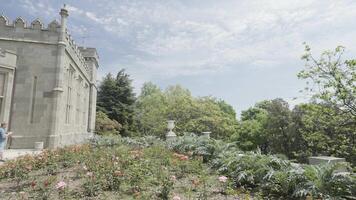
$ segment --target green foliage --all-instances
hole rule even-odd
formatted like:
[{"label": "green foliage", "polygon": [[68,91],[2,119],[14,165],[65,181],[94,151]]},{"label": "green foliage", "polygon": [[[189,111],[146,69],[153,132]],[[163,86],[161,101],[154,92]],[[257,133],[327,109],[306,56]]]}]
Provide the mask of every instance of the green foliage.
[{"label": "green foliage", "polygon": [[211,131],[214,138],[225,138],[235,133],[237,121],[235,117],[237,117],[232,107],[223,101],[210,97],[194,98],[188,90],[178,86],[173,86],[168,88],[164,91],[162,91],[156,86],[151,83],[146,83],[143,87],[140,95],[137,101],[136,118],[139,132],[144,135],[154,135],[160,137],[164,136],[166,129],[166,122],[168,119],[172,119],[176,120],[176,125],[175,132],[181,134],[191,132],[199,133],[205,131]]},{"label": "green foliage", "polygon": [[115,120],[111,120],[104,112],[100,111],[99,110],[96,114],[96,118],[95,131],[98,135],[118,135],[120,130],[122,126]]},{"label": "green foliage", "polygon": [[194,134],[186,134],[184,136],[180,137],[179,137],[172,142],[168,142],[167,144],[169,149],[171,149],[178,152],[184,152],[196,157],[202,158],[205,163],[209,162],[213,159],[217,157],[223,152],[227,152],[227,150],[232,151],[232,150],[237,151],[238,151],[238,149],[235,143],[227,143],[220,140],[210,139],[209,138],[205,136],[201,136],[199,137]]},{"label": "green foliage", "polygon": [[314,95],[314,98],[333,105],[342,111],[350,114],[354,117],[348,120],[355,123],[356,113],[356,60],[343,60],[342,58],[345,48],[341,46],[336,47],[334,51],[324,51],[321,55],[319,59],[313,57],[310,46],[305,44],[305,54],[301,57],[306,63],[306,69],[301,71],[298,75],[299,78],[311,80],[314,86],[305,88]]},{"label": "green foliage", "polygon": [[[0,166],[0,179],[10,180],[22,178],[21,190],[28,192],[30,198],[41,198],[56,199],[57,196],[65,198],[85,198],[106,199],[105,195],[112,192],[120,199],[134,198],[139,199],[171,199],[179,187],[185,187],[184,191],[189,191],[189,198],[193,198],[192,193],[206,200],[212,193],[208,190],[213,185],[224,188],[220,192],[234,192],[233,189],[248,190],[255,194],[262,194],[265,199],[307,199],[305,198],[342,199],[348,196],[355,196],[356,180],[354,176],[347,173],[341,173],[337,171],[341,167],[347,169],[349,167],[329,164],[317,166],[298,166],[288,161],[272,155],[264,155],[259,152],[240,152],[234,143],[226,143],[220,140],[210,139],[204,136],[199,137],[191,134],[187,134],[172,142],[167,143],[153,137],[137,138],[125,138],[114,136],[93,138],[91,145],[75,146],[53,151],[46,151],[37,157],[27,156]],[[62,180],[61,176],[48,176],[44,172],[45,178],[39,178],[51,163],[56,163],[59,167],[57,173],[70,171],[64,181],[70,186],[62,190],[55,189],[55,182]],[[215,182],[209,181],[210,174],[202,161],[221,174],[226,176],[228,181],[223,183],[215,178]],[[13,173],[17,171],[27,172],[28,176],[24,178],[23,173]],[[181,181],[185,186],[177,186],[177,180]],[[28,178],[36,173],[36,179]],[[73,190],[73,185],[79,188]],[[170,149],[176,151],[174,154]]]},{"label": "green foliage", "polygon": [[230,137],[231,141],[237,141],[241,150],[251,150],[260,149],[264,153],[283,154],[292,159],[296,159],[301,162],[307,162],[308,157],[314,155],[329,155],[340,157],[345,157],[350,163],[356,164],[356,148],[354,144],[356,133],[356,123],[348,123],[346,119],[352,118],[351,114],[343,112],[329,104],[311,103],[297,105],[293,110],[290,110],[288,104],[284,101],[279,99],[269,101],[265,101],[258,103],[253,107],[241,113],[241,120],[235,134]]},{"label": "green foliage", "polygon": [[346,196],[351,196],[355,195],[355,190],[353,190],[356,186],[356,181],[355,177],[349,176],[341,173],[337,173],[336,170],[347,167],[345,164],[335,164],[333,165],[314,165],[306,166],[304,174],[306,177],[308,182],[306,184],[307,187],[305,188],[308,192],[310,194],[315,197],[331,198],[332,197],[340,198]]},{"label": "green foliage", "polygon": [[235,188],[241,188],[249,189],[255,192],[261,191],[264,197],[270,199],[304,199],[308,196],[314,198],[325,198],[333,199],[356,195],[355,191],[356,185],[356,180],[354,176],[346,174],[338,173],[337,170],[348,167],[338,164],[329,164],[317,166],[302,166],[296,165],[287,160],[279,158],[274,155],[265,155],[260,152],[239,152],[233,144],[222,143],[218,140],[207,141],[206,147],[202,154],[199,153],[200,144],[208,138],[198,137],[194,135],[186,135],[169,144],[169,147],[176,151],[184,153],[190,153],[199,157],[199,155],[209,155],[205,161],[214,169],[232,179],[232,183]]},{"label": "green foliage", "polygon": [[262,184],[261,188],[263,195],[272,199],[306,199],[304,198],[310,194],[304,189],[305,185],[304,185],[307,181],[307,180],[303,173],[303,169],[299,168],[294,169],[288,168],[287,169],[277,170],[278,171],[272,170],[269,171],[264,178],[264,184]]},{"label": "green foliage", "polygon": [[321,105],[300,106],[303,110],[304,114],[301,120],[302,122],[301,133],[314,154],[324,152],[331,154],[345,157],[354,164],[356,163],[355,145],[356,129],[356,60],[345,60],[342,58],[345,48],[341,46],[336,47],[333,51],[324,51],[317,60],[312,54],[310,46],[305,44],[305,54],[301,57],[305,62],[306,69],[301,71],[298,75],[299,78],[311,81],[311,83],[307,82],[308,86],[305,90],[313,95],[313,99],[317,102],[321,102]]},{"label": "green foliage", "polygon": [[98,91],[97,104],[98,110],[104,112],[109,118],[118,122],[122,126],[119,131],[121,135],[127,136],[132,134],[134,121],[133,122],[134,110],[134,104],[136,99],[131,84],[132,80],[130,79],[128,74],[126,74],[124,70],[120,70],[115,78],[109,73],[103,80],[99,87]]},{"label": "green foliage", "polygon": [[[158,139],[152,137],[138,138],[125,138],[113,135],[106,137],[95,137],[90,145],[68,147],[54,151],[47,151],[37,156],[27,156],[10,162],[0,166],[0,180],[4,179],[1,185],[10,183],[14,177],[16,180],[21,179],[21,185],[15,186],[18,191],[28,196],[25,198],[19,197],[18,199],[128,199],[172,199],[173,195],[179,194],[183,199],[186,192],[189,188],[191,198],[195,198],[200,195],[203,190],[207,196],[217,195],[206,189],[207,185],[217,184],[213,182],[206,182],[207,178],[216,180],[213,173],[206,174],[207,167],[199,160],[191,159],[191,157],[181,154],[174,153],[166,148],[165,143]],[[55,176],[46,174],[48,166],[55,162],[59,167]],[[12,190],[5,190],[1,197],[7,199],[12,199],[14,195],[11,194]],[[67,185],[62,189],[56,188],[58,182],[63,180]],[[190,180],[195,180],[194,185]],[[194,186],[195,191],[190,189]]]},{"label": "green foliage", "polygon": [[292,149],[292,145],[294,137],[294,133],[292,130],[291,112],[289,109],[288,103],[281,99],[273,99],[275,100],[265,101],[258,103],[254,107],[242,112],[242,118],[236,135],[230,138],[234,141],[238,141],[242,149],[247,150],[261,149],[265,153],[271,152],[274,153],[281,153],[289,156]]},{"label": "green foliage", "polygon": [[309,103],[311,104],[302,104],[295,107],[293,111],[294,130],[295,130],[299,137],[294,145],[299,148],[295,148],[294,154],[298,159],[303,160],[303,157],[310,155],[332,155],[346,158],[349,161],[354,164],[356,163],[356,148],[354,144],[354,139],[356,135],[356,124],[345,123],[345,119],[352,117],[350,114],[344,113],[340,113],[340,111],[331,105],[317,104]]}]

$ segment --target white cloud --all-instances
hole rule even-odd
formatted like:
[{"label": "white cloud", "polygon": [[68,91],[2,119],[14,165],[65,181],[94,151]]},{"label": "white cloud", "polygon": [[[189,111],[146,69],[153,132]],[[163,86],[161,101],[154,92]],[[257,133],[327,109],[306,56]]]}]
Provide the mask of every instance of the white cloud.
[{"label": "white cloud", "polygon": [[[295,0],[253,1],[244,0],[238,1],[229,0],[225,1],[169,1],[165,0],[151,1],[124,0],[119,2],[110,0],[104,0],[99,3],[95,1],[89,1],[86,6],[82,7],[78,4],[68,5],[71,18],[96,23],[95,28],[107,32],[113,40],[123,42],[118,44],[114,43],[109,44],[108,49],[118,49],[134,56],[126,57],[122,54],[117,60],[118,64],[124,60],[135,66],[143,67],[156,74],[176,76],[183,75],[205,73],[212,73],[223,71],[227,68],[240,66],[263,67],[269,68],[298,61],[302,50],[302,42],[308,42],[324,48],[330,48],[341,42],[347,46],[356,46],[352,36],[356,34],[356,30],[350,26],[355,25],[356,11],[356,2],[351,0],[334,1],[330,0],[321,1],[313,0],[299,1]],[[47,1],[36,4],[28,0],[23,0],[23,6],[32,11],[38,11],[46,7],[50,7]],[[76,33],[80,35],[94,28],[73,25]],[[89,6],[94,2],[96,6]]]},{"label": "white cloud", "polygon": [[[121,68],[126,68],[134,80],[136,91],[144,81],[153,81],[159,84],[188,83],[187,87],[200,95],[213,94],[226,98],[238,108],[245,108],[258,100],[277,97],[284,97],[293,104],[298,103],[306,98],[293,99],[297,91],[303,87],[294,75],[300,70],[303,64],[299,58],[303,50],[302,42],[308,42],[317,55],[322,50],[329,49],[341,44],[347,47],[347,56],[354,56],[356,52],[356,0],[253,0],[226,0],[222,1],[210,0],[156,0],[152,1],[142,0],[75,0],[68,5],[69,15],[68,27],[78,42],[98,48],[101,59],[100,75],[110,72],[114,73]],[[62,1],[40,0],[17,0],[11,1],[1,0],[8,9],[15,10],[20,6],[22,11],[33,17],[43,17],[48,21],[58,18],[58,10]]]}]

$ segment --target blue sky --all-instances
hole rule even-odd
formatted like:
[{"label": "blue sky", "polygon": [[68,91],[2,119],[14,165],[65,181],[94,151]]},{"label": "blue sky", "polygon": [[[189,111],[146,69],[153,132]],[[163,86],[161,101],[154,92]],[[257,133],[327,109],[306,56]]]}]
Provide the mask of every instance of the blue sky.
[{"label": "blue sky", "polygon": [[303,52],[303,42],[309,43],[318,55],[323,49],[331,49],[339,45],[347,47],[346,57],[355,57],[356,49],[356,0],[254,0],[140,0],[66,0],[0,0],[0,11],[13,20],[18,16],[24,17],[28,23],[38,17],[46,24],[59,17],[57,12],[65,2],[69,10],[69,31],[80,45],[96,47],[100,55],[100,65],[99,76],[125,68],[134,80],[135,91],[138,92],[144,82],[151,81],[163,88],[169,85],[179,84],[191,90],[193,95],[198,96],[212,95],[225,100],[239,112],[262,100],[282,97],[293,105],[307,100],[299,91],[304,88],[304,82],[297,79],[296,74],[304,67],[300,57]]}]

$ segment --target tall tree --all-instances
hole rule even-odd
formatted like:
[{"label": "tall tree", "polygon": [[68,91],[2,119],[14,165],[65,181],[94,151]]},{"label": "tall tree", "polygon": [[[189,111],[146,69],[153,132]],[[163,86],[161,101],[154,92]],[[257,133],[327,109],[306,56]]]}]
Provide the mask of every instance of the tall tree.
[{"label": "tall tree", "polygon": [[195,98],[191,95],[190,91],[180,86],[171,86],[163,91],[151,83],[146,83],[143,87],[140,95],[137,101],[136,119],[141,134],[158,136],[163,137],[166,131],[166,120],[171,119],[176,120],[176,126],[174,130],[177,134],[182,134],[186,132],[190,132],[199,133],[203,131],[212,131],[212,137],[219,138],[225,138],[235,132],[237,119],[236,121],[235,115],[236,115],[231,106],[220,100],[210,97]]},{"label": "tall tree", "polygon": [[[308,86],[306,90],[312,93],[314,101],[320,105],[307,107],[308,116],[314,116],[314,118],[310,117],[307,119],[312,119],[316,122],[308,123],[306,119],[304,124],[309,124],[314,129],[309,129],[315,134],[317,129],[319,133],[323,133],[323,138],[328,137],[330,140],[327,145],[320,144],[320,147],[328,147],[326,152],[330,154],[342,156],[348,158],[351,162],[355,163],[356,159],[355,155],[356,149],[354,148],[356,135],[356,59],[343,59],[345,48],[340,45],[331,51],[324,51],[319,58],[315,58],[312,54],[310,46],[305,44],[305,54],[301,57],[305,61],[306,69],[302,70],[298,75],[299,78],[311,81],[312,86]],[[320,127],[321,123],[325,127]]]},{"label": "tall tree", "polygon": [[315,99],[334,105],[342,111],[353,115],[352,123],[355,123],[356,115],[356,59],[348,60],[342,59],[345,48],[341,46],[336,47],[334,51],[324,51],[321,55],[319,59],[317,59],[312,55],[310,46],[305,45],[305,54],[301,57],[306,63],[306,69],[301,71],[298,75],[299,78],[310,80],[312,81],[313,87],[307,87],[306,89],[312,92]]},{"label": "tall tree", "polygon": [[282,99],[278,98],[273,100],[263,102],[257,105],[257,107],[267,110],[267,118],[265,126],[266,133],[268,138],[268,145],[271,152],[276,153],[281,153],[285,154],[289,156],[290,151],[291,149],[291,145],[293,137],[290,130],[291,126],[291,112],[288,103]]},{"label": "tall tree", "polygon": [[293,138],[294,137],[291,131],[291,112],[289,109],[288,103],[282,99],[277,98],[273,100],[266,100],[258,103],[253,107],[241,113],[241,121],[237,130],[237,135],[231,138],[238,141],[242,145],[241,147],[246,150],[252,150],[258,147],[265,153],[281,153],[289,156],[292,148]]},{"label": "tall tree", "polygon": [[98,110],[103,112],[108,115],[109,118],[118,122],[123,126],[120,130],[120,134],[126,136],[130,135],[132,133],[134,121],[133,122],[134,111],[135,95],[133,92],[132,81],[129,77],[129,75],[125,73],[125,70],[122,70],[117,73],[116,77],[113,77],[110,73],[106,76],[102,82],[99,87],[98,94],[98,98],[97,102]]},{"label": "tall tree", "polygon": [[339,125],[344,123],[345,119],[352,117],[351,113],[345,113],[336,108],[333,105],[327,104],[307,103],[309,104],[300,104],[293,109],[293,116],[294,126],[293,130],[297,132],[300,137],[292,144],[298,147],[295,152],[296,159],[297,158],[305,161],[305,158],[312,155],[331,155],[345,158],[349,161],[354,164],[356,163],[356,148],[355,144],[356,140],[356,136],[355,132],[356,128],[356,124]]}]

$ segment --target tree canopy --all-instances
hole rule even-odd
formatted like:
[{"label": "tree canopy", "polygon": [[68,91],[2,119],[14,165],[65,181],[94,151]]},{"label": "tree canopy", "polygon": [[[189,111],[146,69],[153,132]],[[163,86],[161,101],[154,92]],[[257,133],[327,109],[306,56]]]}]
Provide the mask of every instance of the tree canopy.
[{"label": "tree canopy", "polygon": [[349,112],[353,117],[355,122],[356,114],[356,59],[346,60],[342,58],[345,48],[341,46],[336,47],[334,51],[324,51],[321,55],[319,59],[317,59],[312,55],[310,46],[305,45],[305,54],[301,57],[306,63],[306,69],[301,71],[298,75],[299,78],[311,80],[313,85],[306,88],[308,91],[312,92],[314,98],[323,102],[332,104],[343,112]]},{"label": "tree canopy", "polygon": [[213,136],[217,138],[224,138],[234,133],[237,125],[236,114],[232,107],[221,100],[216,99],[212,97],[202,97],[196,98],[191,95],[190,91],[178,85],[169,87],[163,91],[158,87],[151,83],[145,83],[136,104],[136,120],[138,124],[138,129],[141,134],[146,135],[155,135],[161,137],[163,137],[166,131],[167,120],[172,119],[176,121],[175,133],[181,134],[189,132],[200,133],[204,131],[211,131]]},{"label": "tree canopy", "polygon": [[134,110],[134,105],[136,98],[134,93],[133,93],[132,81],[129,77],[129,75],[125,73],[125,70],[122,70],[117,73],[116,77],[109,73],[103,80],[99,87],[98,92],[97,103],[98,111],[101,111],[107,115],[111,119],[117,121],[121,125],[120,134],[127,136],[131,134],[133,126],[134,120],[133,122]]}]

